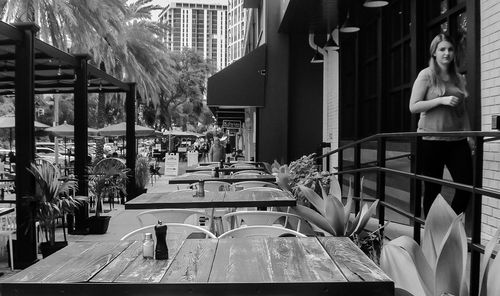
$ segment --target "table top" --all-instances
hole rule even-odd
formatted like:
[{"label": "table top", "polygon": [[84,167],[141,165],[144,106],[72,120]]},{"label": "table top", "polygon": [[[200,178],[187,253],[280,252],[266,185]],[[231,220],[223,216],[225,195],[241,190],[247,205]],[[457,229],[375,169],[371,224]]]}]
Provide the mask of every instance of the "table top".
[{"label": "table top", "polygon": [[288,193],[284,191],[223,191],[215,192],[205,191],[205,197],[194,197],[195,190],[183,190],[179,191],[160,193],[145,193],[125,203],[125,209],[151,209],[174,208],[212,208],[267,207],[287,207],[296,205],[296,200]]},{"label": "table top", "polygon": [[366,295],[367,291],[372,295],[394,295],[394,284],[350,239],[341,237],[309,237],[305,238],[287,237],[250,237],[233,239],[187,239],[177,244],[167,241],[170,256],[168,260],[143,259],[142,254],[142,243],[137,241],[103,242],[78,242],[67,247],[11,277],[1,281],[0,286],[2,295],[104,295],[119,295],[126,291],[128,295],[252,295],[256,294],[267,295],[305,295]]},{"label": "table top", "polygon": [[[218,171],[221,172],[234,172],[245,171],[249,170],[260,171],[264,172],[265,170],[266,169],[262,167],[250,168],[243,168],[239,167],[235,168],[226,167],[224,168],[218,168]],[[186,170],[187,173],[194,172],[204,171],[204,172],[208,171],[212,171],[214,169],[213,167],[203,166],[202,167],[188,168]]]},{"label": "table top", "polygon": [[4,208],[5,207],[0,207],[0,216],[1,216],[14,212],[15,208],[14,207]]},{"label": "table top", "polygon": [[212,181],[222,181],[230,183],[233,183],[245,181],[255,181],[274,182],[276,181],[276,177],[272,175],[268,174],[260,175],[255,175],[233,176],[222,176],[218,178],[212,177],[211,175],[197,174],[196,175],[190,174],[186,174],[180,176],[169,179],[169,184],[189,184],[198,182],[199,180]]}]

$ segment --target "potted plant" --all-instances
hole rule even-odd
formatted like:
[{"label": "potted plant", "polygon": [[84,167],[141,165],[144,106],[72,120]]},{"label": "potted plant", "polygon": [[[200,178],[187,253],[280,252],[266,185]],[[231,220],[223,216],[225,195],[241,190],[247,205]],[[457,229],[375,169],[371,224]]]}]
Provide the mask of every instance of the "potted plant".
[{"label": "potted plant", "polygon": [[143,193],[147,192],[146,186],[148,185],[150,178],[150,171],[149,162],[147,158],[143,157],[138,157],[136,161],[135,170],[136,193],[136,197],[137,196]]},{"label": "potted plant", "polygon": [[[30,197],[35,203],[36,218],[44,232],[45,242],[40,243],[40,247],[43,257],[46,257],[67,245],[66,234],[64,228],[64,214],[73,213],[79,202],[69,194],[77,189],[77,181],[73,179],[62,180],[59,171],[50,163],[42,160],[39,164],[32,163],[28,171],[34,176],[37,186],[35,195]],[[56,241],[56,220],[63,217],[63,227],[64,241]]]},{"label": "potted plant", "polygon": [[96,207],[95,212],[95,216],[89,217],[88,222],[90,234],[104,234],[107,230],[111,216],[107,216],[101,215],[102,211],[102,203],[105,198],[111,199],[122,195],[126,195],[126,186],[128,170],[120,159],[114,158],[106,158],[98,162],[94,167],[92,171],[91,184],[90,188],[95,198]]}]

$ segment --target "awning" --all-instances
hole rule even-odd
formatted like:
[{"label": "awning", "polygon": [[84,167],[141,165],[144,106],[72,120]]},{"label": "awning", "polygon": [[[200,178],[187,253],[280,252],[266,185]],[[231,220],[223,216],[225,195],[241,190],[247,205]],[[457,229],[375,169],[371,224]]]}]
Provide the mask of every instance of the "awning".
[{"label": "awning", "polygon": [[[279,29],[279,33],[296,34],[321,33],[326,34],[330,33],[339,23],[339,11],[345,11],[344,7],[341,7],[341,0],[310,0],[306,1],[300,0],[289,0],[286,5],[284,13],[282,13],[282,17]],[[348,3],[351,1],[343,1]]]},{"label": "awning", "polygon": [[256,49],[227,67],[212,76],[208,79],[207,101],[208,106],[245,107],[263,107],[265,103],[266,67],[266,45],[262,45]]}]

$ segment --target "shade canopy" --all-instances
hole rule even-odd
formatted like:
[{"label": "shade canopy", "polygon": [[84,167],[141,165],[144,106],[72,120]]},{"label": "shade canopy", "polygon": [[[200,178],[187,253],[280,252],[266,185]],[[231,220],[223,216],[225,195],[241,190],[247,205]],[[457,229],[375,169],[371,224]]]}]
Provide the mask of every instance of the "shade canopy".
[{"label": "shade canopy", "polygon": [[[66,123],[65,121],[64,123],[60,125],[47,128],[45,131],[50,133],[55,136],[60,137],[69,138],[73,138],[75,133],[74,132],[74,126]],[[98,134],[98,130],[93,128],[88,128],[88,135],[91,136],[97,136]]]},{"label": "shade canopy", "polygon": [[[109,137],[118,136],[125,136],[126,134],[126,122],[116,124],[108,126],[98,130],[98,134],[101,136]],[[135,125],[135,133],[136,137],[144,137],[151,136],[155,135],[155,130],[151,128],[146,127],[137,125]]]},{"label": "shade canopy", "polygon": [[[14,128],[15,126],[15,116],[12,114],[8,114],[10,115],[5,115],[0,117],[0,128]],[[34,121],[34,125],[36,129],[44,129],[49,127],[50,126],[36,121]]]},{"label": "shade canopy", "polygon": [[164,130],[163,135],[170,136],[176,136],[197,137],[205,137],[203,136],[205,135],[194,132],[186,131],[165,131]]}]

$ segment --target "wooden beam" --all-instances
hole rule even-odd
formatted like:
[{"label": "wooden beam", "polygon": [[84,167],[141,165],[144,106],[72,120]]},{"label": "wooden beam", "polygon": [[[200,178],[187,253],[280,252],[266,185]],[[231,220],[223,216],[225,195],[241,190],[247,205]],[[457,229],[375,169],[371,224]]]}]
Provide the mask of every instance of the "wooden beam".
[{"label": "wooden beam", "polygon": [[125,108],[126,110],[126,163],[127,167],[130,171],[129,177],[127,181],[127,201],[135,198],[136,191],[135,184],[135,167],[137,154],[136,151],[135,121],[136,113],[136,83],[129,83],[128,86],[129,89],[126,94]]},{"label": "wooden beam", "polygon": [[21,23],[16,25],[22,35],[22,39],[16,46],[15,92],[16,90],[15,107],[16,171],[16,205],[17,243],[14,254],[15,256],[15,268],[24,268],[34,263],[37,259],[37,249],[35,235],[35,204],[25,197],[35,195],[35,186],[34,177],[29,173],[27,169],[34,160],[35,145],[34,126],[34,47],[35,34],[40,28],[33,23]]},{"label": "wooden beam", "polygon": [[87,173],[86,169],[88,165],[87,161],[88,149],[88,136],[87,132],[88,124],[88,91],[87,86],[88,78],[87,74],[88,70],[87,68],[89,56],[85,54],[75,55],[80,64],[76,67],[77,77],[74,89],[75,112],[75,173],[78,180],[78,195],[88,196],[88,188]]}]

